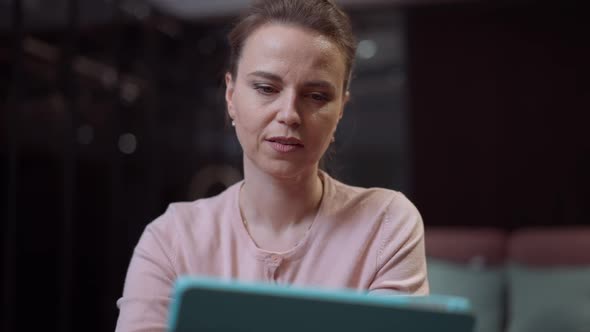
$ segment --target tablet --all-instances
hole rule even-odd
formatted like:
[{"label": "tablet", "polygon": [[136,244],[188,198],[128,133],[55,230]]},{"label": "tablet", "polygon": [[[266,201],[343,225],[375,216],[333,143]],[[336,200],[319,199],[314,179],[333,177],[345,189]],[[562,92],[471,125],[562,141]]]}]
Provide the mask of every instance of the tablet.
[{"label": "tablet", "polygon": [[194,277],[180,277],[175,284],[170,310],[168,326],[170,332],[203,331],[245,331],[268,332],[336,331],[340,332],[401,331],[431,332],[436,331],[471,332],[475,322],[468,302],[465,298],[445,296],[371,295],[351,290],[334,290],[305,288],[273,284],[239,282],[241,281]]}]

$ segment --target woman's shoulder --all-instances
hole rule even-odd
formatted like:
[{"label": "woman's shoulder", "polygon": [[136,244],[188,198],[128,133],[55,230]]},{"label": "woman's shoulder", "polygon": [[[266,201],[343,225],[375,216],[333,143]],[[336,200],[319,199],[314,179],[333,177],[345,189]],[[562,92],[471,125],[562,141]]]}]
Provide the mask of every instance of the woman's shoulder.
[{"label": "woman's shoulder", "polygon": [[396,237],[420,233],[423,226],[422,216],[416,207],[402,192],[391,189],[376,187],[367,188],[348,185],[332,179],[334,188],[332,204],[340,206],[339,211],[342,215],[353,215],[362,219],[364,224],[368,224],[368,220],[374,220],[377,224],[381,225],[382,230],[386,233],[385,237]]},{"label": "woman's shoulder", "polygon": [[235,214],[235,206],[240,182],[238,182],[217,195],[211,197],[198,199],[193,201],[179,202],[170,203],[165,212],[147,226],[162,231],[171,232],[179,229],[209,227],[220,227],[219,223],[225,220],[230,220],[232,214]]},{"label": "woman's shoulder", "polygon": [[356,208],[363,207],[367,209],[376,211],[393,208],[416,212],[417,210],[413,203],[401,192],[396,190],[379,187],[363,187],[346,184],[335,179],[327,177],[332,189],[332,201],[341,206],[351,206]]},{"label": "woman's shoulder", "polygon": [[[420,239],[423,231],[423,224],[421,215],[415,206],[402,192],[386,188],[374,187],[367,188],[345,184],[332,178],[325,182],[329,184],[330,196],[325,208],[325,215],[337,222],[331,223],[331,233],[341,230],[348,233],[352,232],[359,238],[372,238],[378,247],[379,257],[385,248],[395,248],[413,239]],[[365,234],[364,237],[358,234]]]}]

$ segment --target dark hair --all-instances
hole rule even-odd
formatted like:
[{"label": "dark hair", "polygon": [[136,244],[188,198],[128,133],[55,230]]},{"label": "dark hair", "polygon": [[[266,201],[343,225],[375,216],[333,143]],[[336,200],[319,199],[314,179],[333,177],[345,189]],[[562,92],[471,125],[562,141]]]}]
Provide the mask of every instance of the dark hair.
[{"label": "dark hair", "polygon": [[230,48],[229,71],[235,79],[238,65],[245,41],[256,29],[267,23],[277,23],[292,24],[315,31],[327,37],[337,44],[345,58],[346,72],[344,83],[344,90],[348,89],[353,64],[356,51],[356,42],[353,35],[349,17],[331,0],[260,0],[254,2],[239,20],[228,35],[228,39]]}]

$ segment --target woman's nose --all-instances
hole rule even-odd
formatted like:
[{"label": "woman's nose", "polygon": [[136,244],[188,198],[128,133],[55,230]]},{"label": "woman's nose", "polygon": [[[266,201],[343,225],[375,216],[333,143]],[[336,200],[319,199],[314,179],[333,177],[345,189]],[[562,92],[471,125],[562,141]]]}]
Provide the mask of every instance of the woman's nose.
[{"label": "woman's nose", "polygon": [[298,127],[301,123],[301,119],[297,103],[297,96],[293,94],[293,95],[284,95],[284,101],[281,105],[277,115],[277,120],[281,123],[290,127]]}]

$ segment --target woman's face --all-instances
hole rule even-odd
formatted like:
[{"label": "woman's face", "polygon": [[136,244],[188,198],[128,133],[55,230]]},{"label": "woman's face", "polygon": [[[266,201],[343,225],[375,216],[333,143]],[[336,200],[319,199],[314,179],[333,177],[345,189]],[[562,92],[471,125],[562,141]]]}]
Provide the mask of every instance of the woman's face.
[{"label": "woman's face", "polygon": [[334,134],[348,96],[343,87],[346,72],[344,57],[336,45],[327,38],[312,31],[295,26],[279,24],[267,24],[257,29],[247,38],[240,58],[236,77],[226,74],[226,98],[229,115],[235,123],[237,135],[244,152],[244,167],[254,167],[275,177],[288,178],[316,171],[320,159],[329,145]]}]

